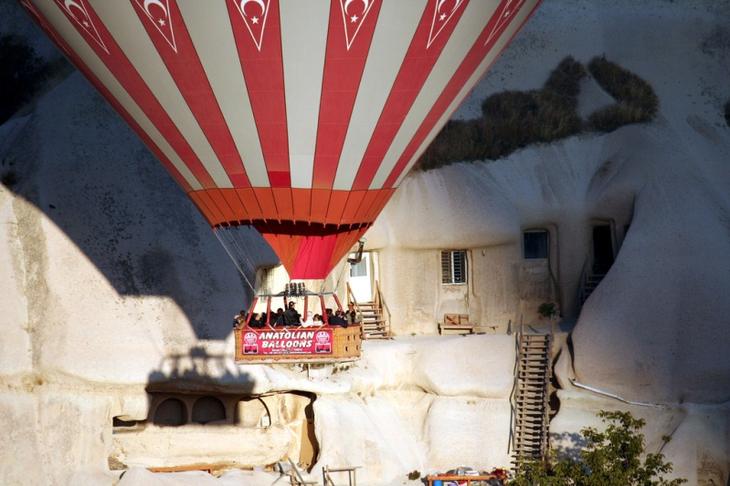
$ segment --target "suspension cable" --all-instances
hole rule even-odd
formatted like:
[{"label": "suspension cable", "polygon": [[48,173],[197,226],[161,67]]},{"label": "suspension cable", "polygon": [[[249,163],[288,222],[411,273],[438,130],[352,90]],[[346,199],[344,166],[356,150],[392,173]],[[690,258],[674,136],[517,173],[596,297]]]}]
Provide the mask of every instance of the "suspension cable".
[{"label": "suspension cable", "polygon": [[219,241],[222,246],[233,262],[235,266],[248,285],[251,289],[254,294],[256,293],[255,287],[253,286],[243,270],[242,270],[240,265],[236,258],[234,257],[221,236],[217,228],[214,228],[213,231],[216,237]]}]

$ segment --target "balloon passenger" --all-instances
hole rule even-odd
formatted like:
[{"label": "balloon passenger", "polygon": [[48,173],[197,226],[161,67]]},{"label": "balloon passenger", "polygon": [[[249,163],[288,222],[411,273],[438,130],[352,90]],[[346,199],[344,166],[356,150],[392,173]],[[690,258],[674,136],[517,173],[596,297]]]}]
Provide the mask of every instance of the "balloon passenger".
[{"label": "balloon passenger", "polygon": [[249,322],[249,327],[254,328],[263,328],[265,325],[265,317],[258,313],[254,313],[251,318]]},{"label": "balloon passenger", "polygon": [[346,319],[348,323],[352,325],[356,325],[361,323],[361,319],[354,307],[355,304],[349,303],[347,312],[345,314]]},{"label": "balloon passenger", "polygon": [[285,320],[284,311],[282,308],[278,308],[274,317],[273,318],[273,325],[276,326],[282,326],[285,324]]},{"label": "balloon passenger", "polygon": [[291,300],[288,304],[287,309],[284,313],[284,325],[291,326],[299,326],[301,321],[300,319],[300,315],[297,311],[295,307],[295,303]]}]

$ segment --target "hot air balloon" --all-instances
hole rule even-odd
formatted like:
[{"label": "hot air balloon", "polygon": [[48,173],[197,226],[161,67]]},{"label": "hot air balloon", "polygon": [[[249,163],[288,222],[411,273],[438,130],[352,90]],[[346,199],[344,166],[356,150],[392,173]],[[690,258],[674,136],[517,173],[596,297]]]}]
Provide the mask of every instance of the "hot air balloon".
[{"label": "hot air balloon", "polygon": [[35,20],[135,130],[220,235],[243,225],[255,227],[275,250],[292,279],[323,279],[367,230],[408,171],[466,95],[527,18],[540,0],[19,0]]}]

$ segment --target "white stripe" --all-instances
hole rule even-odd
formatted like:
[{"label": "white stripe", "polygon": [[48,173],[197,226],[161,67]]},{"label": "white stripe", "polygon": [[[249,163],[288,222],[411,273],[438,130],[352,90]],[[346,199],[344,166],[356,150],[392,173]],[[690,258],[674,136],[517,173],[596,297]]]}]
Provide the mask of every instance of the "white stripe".
[{"label": "white stripe", "polygon": [[482,77],[486,71],[511,38],[514,33],[522,24],[539,0],[532,0],[524,3],[522,9],[515,17],[499,39],[466,83],[431,131],[395,182],[394,187],[398,187],[413,166],[434,139],[474,86]]},{"label": "white stripe", "polygon": [[[217,186],[221,188],[230,188],[232,185],[228,176],[209,143],[161,58],[142,24],[148,20],[138,18],[135,8],[130,1],[88,0],[112,36],[143,79],[159,102],[171,118],[202,163]],[[166,49],[170,46],[162,39],[161,47]]]},{"label": "white stripe", "polygon": [[201,190],[202,186],[166,140],[127,92],[120,84],[98,56],[55,3],[51,1],[41,2],[36,6],[58,33],[61,38],[67,42],[72,50],[104,85],[118,102],[130,115],[177,169],[193,190]]},{"label": "white stripe", "polygon": [[492,0],[472,0],[467,6],[460,19],[408,113],[381,163],[369,189],[381,188],[408,144],[442,92],[477,39],[497,7],[497,3]]},{"label": "white stripe", "polygon": [[203,2],[199,0],[178,0],[178,4],[195,47],[242,160],[249,180],[254,187],[269,187],[268,175],[249,98],[238,55],[228,12],[224,2]]},{"label": "white stripe", "polygon": [[283,2],[280,8],[283,62],[291,180],[292,187],[307,188],[311,187],[324,63],[329,19],[330,2],[321,0],[289,0]]},{"label": "white stripe", "polygon": [[416,0],[384,0],[379,15],[355,104],[337,169],[333,188],[347,190],[351,188],[361,161],[419,22],[424,11],[424,2]]}]

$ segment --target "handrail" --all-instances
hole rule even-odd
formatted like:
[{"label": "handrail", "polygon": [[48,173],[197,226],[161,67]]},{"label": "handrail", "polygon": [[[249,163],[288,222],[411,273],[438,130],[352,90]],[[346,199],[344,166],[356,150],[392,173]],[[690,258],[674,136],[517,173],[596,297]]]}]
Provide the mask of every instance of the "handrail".
[{"label": "handrail", "polygon": [[391,314],[388,306],[385,300],[382,295],[382,292],[379,285],[379,281],[375,279],[375,289],[379,307],[381,306],[387,313],[386,326],[386,330],[387,336],[391,336],[390,324],[391,326]]},{"label": "handrail", "polygon": [[509,397],[510,407],[510,430],[508,440],[508,453],[512,452],[514,445],[514,439],[515,441],[514,433],[516,425],[516,393],[518,386],[518,367],[521,353],[519,344],[522,333],[521,327],[515,334],[515,362],[513,368],[513,386]]},{"label": "handrail", "polygon": [[585,261],[582,269],[579,282],[578,295],[578,301],[579,311],[583,304],[585,292],[586,287],[589,276],[589,264],[591,260],[591,256],[588,256]]},{"label": "handrail", "polygon": [[348,475],[348,486],[357,486],[356,472],[361,466],[330,468],[327,464],[322,468],[323,480],[323,486],[335,486],[330,473],[341,473],[346,472]]},{"label": "handrail", "polygon": [[287,459],[290,465],[292,470],[294,471],[294,475],[290,475],[291,481],[293,483],[295,483],[300,486],[304,486],[309,485],[316,484],[316,482],[310,481],[305,481],[298,468],[296,464],[292,460],[292,459],[287,456]]},{"label": "handrail", "polygon": [[359,318],[362,320],[362,313],[360,307],[352,290],[349,282],[346,283],[347,295],[347,301],[348,305],[352,304]]}]

